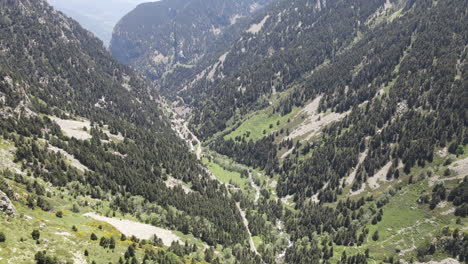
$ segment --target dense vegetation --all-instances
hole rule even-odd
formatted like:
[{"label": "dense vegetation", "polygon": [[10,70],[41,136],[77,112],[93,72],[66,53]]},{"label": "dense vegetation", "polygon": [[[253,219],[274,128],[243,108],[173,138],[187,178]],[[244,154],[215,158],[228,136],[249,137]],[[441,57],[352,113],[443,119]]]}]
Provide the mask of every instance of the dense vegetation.
[{"label": "dense vegetation", "polygon": [[[171,128],[158,105],[158,96],[147,81],[129,68],[118,63],[107,53],[102,43],[72,20],[55,11],[45,1],[11,0],[0,3],[0,77],[1,113],[0,134],[3,139],[13,142],[16,150],[14,159],[31,175],[59,187],[68,187],[73,181],[75,194],[109,201],[113,210],[123,213],[152,215],[157,214],[164,217],[147,222],[192,234],[212,246],[220,244],[229,246],[246,243],[246,231],[234,202],[216,181],[209,180],[201,165],[183,142]],[[58,125],[51,119],[52,115],[67,119],[86,118],[91,121],[90,138],[85,140],[66,136]],[[33,185],[29,191],[37,190],[27,200],[31,208],[38,207],[46,211],[53,210],[44,190]],[[58,148],[75,157],[87,170],[81,171],[70,165],[62,154],[50,151],[51,147]],[[169,178],[179,179],[192,187],[193,191],[187,194],[180,188],[168,188],[164,182]],[[54,261],[48,255],[38,252],[37,261]],[[18,182],[27,184],[22,177],[15,177]],[[156,260],[160,257],[148,255],[150,259]],[[121,141],[111,137],[121,135]],[[57,212],[56,217],[61,218],[64,214]]]},{"label": "dense vegetation", "polygon": [[227,1],[223,0],[184,0],[170,1],[164,0],[158,2],[142,4],[128,14],[116,25],[111,42],[110,51],[116,59],[125,64],[131,65],[143,71],[150,79],[157,80],[174,69],[182,73],[185,68],[193,67],[198,60],[209,51],[210,44],[218,39],[229,39],[230,37],[222,33],[238,20],[259,8],[273,0],[267,0],[256,1],[250,0]]},{"label": "dense vegetation", "polygon": [[[239,24],[234,39],[223,39],[211,45],[213,52],[204,52],[204,58],[192,68],[177,69],[165,75],[158,83],[166,96],[181,99],[193,109],[191,127],[198,136],[207,140],[211,149],[247,166],[261,170],[278,181],[275,190],[279,197],[292,197],[295,210],[289,210],[270,202],[271,193],[263,189],[258,203],[253,203],[243,196],[237,198],[247,213],[250,230],[254,236],[260,236],[270,247],[273,243],[271,223],[283,220],[294,244],[286,250],[285,261],[289,263],[313,263],[321,260],[338,259],[340,263],[365,263],[371,253],[334,255],[334,248],[358,246],[381,240],[382,232],[371,228],[382,222],[388,202],[402,195],[400,183],[404,180],[408,187],[424,178],[433,176],[431,169],[413,177],[413,172],[435,162],[436,150],[445,148],[453,155],[462,155],[467,142],[467,114],[463,100],[467,97],[466,84],[466,45],[468,37],[464,28],[467,21],[467,4],[463,1],[309,1],[279,1],[258,12],[245,24]],[[324,113],[343,113],[342,118],[322,129],[322,133],[306,139],[290,137],[292,124],[279,125],[279,130],[249,139],[250,130],[237,137],[226,136],[259,109],[275,114],[286,115],[321,95],[318,111]],[[466,203],[462,197],[464,182],[457,187],[441,184],[431,187],[432,194],[424,193],[420,199],[425,210],[433,210],[443,201],[452,202],[455,207],[453,216],[466,216]],[[347,192],[367,192],[369,180],[385,167],[385,181],[395,186],[376,197],[372,195],[351,199]],[[433,251],[457,252],[463,246],[462,237],[456,242],[433,246]],[[263,260],[268,262],[275,248],[261,248]],[[257,33],[247,29],[261,21],[265,22]],[[423,260],[434,252],[421,250],[418,259]],[[292,154],[283,158],[284,148]],[[386,262],[397,261],[388,255]],[[452,174],[448,169],[444,174],[448,177]],[[462,255],[451,253],[462,260]],[[219,50],[221,42],[226,46]]]},{"label": "dense vegetation", "polygon": [[[86,225],[66,227],[103,251],[118,251],[122,257],[113,261],[120,263],[179,263],[183,261],[215,263],[396,263],[401,260],[422,262],[449,256],[463,262],[467,260],[468,237],[466,231],[468,209],[466,168],[468,135],[467,124],[467,32],[468,2],[461,0],[354,1],[332,0],[277,1],[261,10],[250,10],[251,1],[166,1],[144,5],[127,16],[117,27],[113,48],[119,59],[142,71],[155,82],[151,82],[113,60],[98,41],[74,22],[53,11],[44,1],[8,0],[0,4],[0,148],[4,141],[11,145],[12,163],[23,173],[7,170],[1,173],[0,190],[31,214],[43,214],[56,224],[82,217],[80,210],[105,212],[107,216],[130,216],[139,221],[177,231],[203,245],[173,243],[165,247],[157,237],[147,240],[117,236],[105,227]],[[201,159],[208,171],[171,128],[171,123],[163,114],[167,109],[154,86],[158,86],[165,96],[191,108],[190,127],[203,142],[182,131],[189,143],[202,152]],[[82,129],[90,138],[80,139],[68,135],[56,118],[90,120],[90,126]],[[40,246],[51,232],[31,226],[25,239]],[[58,263],[60,256],[47,251],[34,251],[36,263]],[[302,134],[296,132],[327,119],[331,115],[337,118]],[[7,233],[0,233],[0,245],[11,242],[11,227]],[[230,24],[228,20],[238,13],[247,15],[240,23]],[[14,183],[16,190],[24,190],[20,198],[2,181]],[[253,136],[248,128],[253,126],[262,133]],[[319,110],[311,110],[314,98]],[[266,119],[248,123],[260,115]],[[212,29],[222,29],[218,37]],[[174,181],[183,186],[169,187]],[[223,13],[214,17],[210,12]]]}]

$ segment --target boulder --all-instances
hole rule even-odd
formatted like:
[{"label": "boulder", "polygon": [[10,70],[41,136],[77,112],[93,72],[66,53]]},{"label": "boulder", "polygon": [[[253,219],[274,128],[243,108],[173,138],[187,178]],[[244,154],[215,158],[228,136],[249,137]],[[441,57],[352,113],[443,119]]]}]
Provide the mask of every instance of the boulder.
[{"label": "boulder", "polygon": [[3,212],[9,216],[14,217],[15,215],[16,210],[14,206],[8,197],[5,193],[0,191],[0,211]]}]

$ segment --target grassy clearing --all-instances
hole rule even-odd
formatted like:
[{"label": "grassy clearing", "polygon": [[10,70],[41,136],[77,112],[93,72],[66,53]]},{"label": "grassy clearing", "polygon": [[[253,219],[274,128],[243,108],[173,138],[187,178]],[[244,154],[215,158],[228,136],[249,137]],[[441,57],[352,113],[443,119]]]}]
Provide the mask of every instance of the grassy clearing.
[{"label": "grassy clearing", "polygon": [[243,188],[247,183],[248,185],[248,179],[246,178],[242,178],[240,173],[226,169],[221,166],[213,161],[209,161],[207,158],[203,159],[203,164],[212,172],[214,176],[222,182],[228,184],[230,183],[240,188]]},{"label": "grassy clearing", "polygon": [[[73,213],[67,210],[63,210],[64,214],[63,218],[58,218],[53,211],[47,212],[41,210],[37,208],[33,209],[27,207],[21,202],[14,203],[19,216],[14,218],[7,218],[3,215],[0,216],[1,227],[1,231],[5,233],[7,240],[5,243],[0,243],[0,263],[16,263],[20,264],[25,263],[32,263],[36,252],[45,250],[52,256],[57,256],[62,260],[73,261],[76,263],[80,263],[79,259],[87,260],[90,264],[93,260],[99,263],[115,263],[126,250],[131,243],[130,241],[120,241],[120,232],[108,224],[102,223],[83,216],[79,213]],[[99,246],[99,241],[91,241],[90,238],[91,233],[95,233],[99,239],[103,236],[108,238],[113,237],[116,241],[116,248],[112,250],[103,248]],[[67,199],[62,199],[58,197],[53,197],[57,204],[63,205],[55,209],[64,209],[72,206]],[[38,243],[32,239],[31,234],[34,229],[40,230],[40,238]],[[85,249],[89,252],[89,256],[85,258],[84,253]],[[138,255],[141,260],[143,251],[138,251]],[[76,232],[72,230],[73,225],[79,229]]]},{"label": "grassy clearing", "polygon": [[[436,155],[433,162],[425,166],[424,168],[418,167],[413,168],[410,174],[401,176],[398,183],[394,182],[383,182],[378,189],[369,191],[369,188],[360,195],[353,196],[353,200],[365,196],[372,195],[375,197],[380,197],[391,188],[401,188],[395,196],[391,197],[390,202],[383,207],[383,213],[382,221],[374,225],[369,225],[369,234],[365,243],[359,247],[346,247],[347,256],[359,253],[364,253],[367,247],[370,251],[369,263],[381,263],[377,261],[393,255],[397,259],[402,259],[409,260],[412,258],[416,259],[416,253],[415,249],[428,241],[432,241],[439,232],[445,227],[462,229],[468,227],[468,219],[464,218],[461,219],[461,224],[456,224],[457,217],[452,213],[446,213],[454,208],[452,204],[442,202],[434,210],[430,210],[428,204],[418,204],[418,199],[422,194],[432,194],[432,188],[429,184],[429,178],[420,176],[430,171],[435,175],[442,175],[448,166],[443,163],[450,157],[457,160],[466,158],[467,153],[457,158],[453,155],[449,155],[443,157]],[[445,181],[444,185],[448,189],[447,193],[458,184],[459,179],[455,181]],[[340,257],[345,248],[340,246],[335,246],[336,253],[333,259],[337,261]],[[433,257],[436,261],[446,258],[446,255],[437,252]],[[372,235],[375,231],[379,231],[379,241],[372,241]],[[408,184],[409,176],[413,176],[414,184]],[[348,186],[343,193],[347,194],[349,190]],[[340,197],[345,199],[347,195]]]},{"label": "grassy clearing", "polygon": [[257,236],[253,236],[252,238],[254,243],[257,249],[258,248],[259,248],[260,245],[263,244],[263,239],[262,241],[261,237]]},{"label": "grassy clearing", "polygon": [[[111,225],[82,215],[86,213],[95,211],[106,215],[110,210],[108,202],[96,200],[86,197],[71,197],[66,190],[53,187],[46,187],[53,195],[48,199],[54,209],[50,211],[44,211],[38,208],[30,208],[25,205],[25,200],[28,194],[24,185],[9,181],[14,191],[20,195],[20,201],[14,202],[17,214],[16,218],[10,218],[0,213],[0,231],[5,233],[7,238],[6,242],[0,244],[0,264],[9,263],[28,264],[33,263],[35,254],[39,251],[47,251],[50,256],[57,256],[61,260],[79,264],[92,262],[101,263],[117,263],[119,259],[133,242],[128,240],[120,241],[121,233]],[[207,245],[191,235],[184,235],[179,232],[175,232],[183,241],[187,241],[192,244],[196,244],[199,249],[204,249]],[[109,238],[113,237],[117,243],[115,249],[104,248],[99,245],[99,241],[102,236]],[[137,259],[141,261],[146,249],[153,250],[163,250],[147,244],[136,251]],[[76,200],[87,201],[90,206],[78,206],[80,211],[75,213],[70,210]],[[32,239],[31,232],[36,229],[40,231],[39,243]],[[126,215],[122,215],[117,212],[116,217],[137,220],[136,218]],[[60,210],[64,213],[62,218],[57,217],[55,213]],[[90,239],[92,233],[96,234],[98,240],[94,241]],[[85,250],[89,251],[89,257],[84,256]],[[39,184],[46,185],[42,180],[38,179]],[[191,263],[191,258],[186,258],[186,263]],[[78,227],[75,232],[73,226]]]},{"label": "grassy clearing", "polygon": [[[0,212],[0,231],[6,235],[7,241],[0,244],[0,264],[8,263],[23,264],[29,264],[34,262],[34,256],[37,252],[46,250],[49,256],[57,256],[61,261],[79,264],[86,263],[117,263],[119,259],[133,242],[128,240],[120,241],[121,233],[111,225],[82,215],[88,212],[96,212],[103,215],[111,215],[115,213],[117,217],[139,221],[134,217],[110,210],[109,202],[81,196],[76,197],[70,194],[67,188],[56,188],[40,179],[34,179],[50,193],[50,197],[45,198],[54,210],[44,211],[37,207],[33,208],[26,207],[26,201],[30,193],[26,190],[26,186],[6,178],[0,177],[2,182],[7,181],[19,197],[19,201],[13,201],[17,215],[13,219]],[[109,239],[113,237],[117,243],[115,249],[104,248],[99,245],[99,239],[104,236]],[[204,243],[190,235],[181,236],[181,240],[197,245],[201,250],[205,247]],[[137,259],[141,262],[145,250],[162,250],[147,244],[136,251]],[[40,230],[39,242],[34,241],[31,235],[33,230]],[[89,238],[93,232],[98,237],[98,241],[93,241]],[[3,139],[0,143],[3,147],[11,145]],[[55,216],[57,211],[63,211],[63,218]],[[74,204],[79,211],[71,212]],[[85,256],[85,250],[89,251],[89,256]],[[191,259],[187,258],[187,263],[191,263]],[[73,230],[74,225],[78,230]],[[32,179],[32,177],[24,176]]]},{"label": "grassy clearing", "polygon": [[237,128],[223,138],[228,139],[233,139],[237,137],[241,137],[245,136],[247,139],[251,139],[255,141],[260,139],[265,136],[277,131],[284,127],[288,119],[292,118],[298,110],[300,108],[295,108],[292,112],[286,115],[282,116],[278,113],[269,113],[272,111],[269,109],[263,110],[253,115],[244,122]]}]

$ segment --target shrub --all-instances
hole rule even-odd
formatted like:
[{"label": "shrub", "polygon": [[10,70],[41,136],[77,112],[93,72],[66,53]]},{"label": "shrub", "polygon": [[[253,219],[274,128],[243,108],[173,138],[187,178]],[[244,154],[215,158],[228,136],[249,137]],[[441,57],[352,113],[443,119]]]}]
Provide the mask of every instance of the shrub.
[{"label": "shrub", "polygon": [[32,231],[31,235],[34,240],[38,240],[40,238],[40,234],[39,230],[36,229]]}]

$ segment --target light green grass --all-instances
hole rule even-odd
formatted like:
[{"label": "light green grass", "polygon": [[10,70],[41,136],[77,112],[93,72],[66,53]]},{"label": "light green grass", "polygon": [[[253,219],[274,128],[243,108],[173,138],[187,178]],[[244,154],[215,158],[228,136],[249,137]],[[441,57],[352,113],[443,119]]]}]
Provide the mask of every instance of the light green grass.
[{"label": "light green grass", "polygon": [[204,158],[203,162],[208,169],[212,172],[215,177],[222,182],[227,184],[231,183],[241,188],[247,183],[248,183],[248,179],[246,178],[242,178],[240,173],[233,171],[227,170],[212,161],[210,162],[209,160],[205,159]]},{"label": "light green grass", "polygon": [[263,239],[262,241],[261,237],[257,236],[253,236],[252,238],[256,248],[259,248],[260,245],[263,244]]},{"label": "light green grass", "polygon": [[[34,255],[39,251],[47,250],[49,256],[55,256],[64,261],[72,261],[79,255],[89,263],[93,261],[97,263],[116,263],[132,243],[130,240],[120,241],[121,233],[111,225],[82,215],[87,212],[99,212],[103,214],[110,211],[109,202],[92,199],[88,197],[72,197],[65,188],[47,187],[52,196],[47,199],[54,210],[47,212],[37,208],[32,209],[24,205],[28,194],[24,185],[8,180],[14,191],[20,196],[20,200],[13,202],[18,216],[12,218],[8,218],[0,212],[0,231],[5,233],[7,241],[0,244],[0,264],[8,263],[29,264],[34,262]],[[117,244],[115,249],[105,249],[99,245],[99,240],[102,236],[109,238],[113,236]],[[203,250],[205,245],[191,235],[183,235],[176,232],[180,236],[182,241],[189,241],[192,245],[195,241],[199,249]],[[137,258],[141,263],[145,250],[163,250],[147,244],[136,251]],[[89,206],[79,207],[80,212],[74,213],[69,210],[79,200],[88,202]],[[39,230],[41,234],[39,245],[31,238],[31,232],[35,229]],[[63,211],[63,218],[58,218],[54,213],[59,210]],[[126,215],[116,214],[122,218],[137,220],[136,218]],[[98,241],[90,241],[91,233],[96,233]],[[191,259],[187,257],[184,263],[191,263]],[[39,184],[46,185],[41,179],[37,179]],[[86,249],[89,253],[89,257],[83,256]],[[73,225],[79,229],[75,233],[72,229]]]},{"label": "light green grass", "polygon": [[188,68],[190,69],[195,67],[194,65],[184,64],[178,63],[173,67],[175,68],[177,67]]},{"label": "light green grass", "polygon": [[[6,235],[7,239],[6,243],[0,243],[0,263],[7,263],[7,259],[12,263],[33,263],[35,252],[46,250],[50,255],[59,257],[59,259],[73,261],[75,254],[80,255],[90,263],[94,260],[98,263],[116,263],[121,255],[126,251],[131,242],[127,241],[120,241],[120,232],[110,225],[96,221],[81,215],[81,213],[75,213],[65,210],[63,218],[56,217],[54,212],[45,212],[38,208],[32,209],[25,206],[20,202],[14,202],[18,215],[17,217],[8,219],[4,216],[0,216],[0,220],[2,224],[0,228]],[[115,250],[105,249],[99,246],[99,241],[91,241],[90,238],[91,233],[95,233],[99,239],[103,236],[108,238],[113,237],[117,241]],[[39,230],[41,235],[39,245],[31,238],[31,232],[35,229]],[[52,198],[62,204],[62,208],[70,206],[66,199],[61,199],[57,197]],[[143,251],[137,251],[139,259],[142,259]],[[84,257],[84,250],[88,250],[90,257]],[[72,231],[73,226],[78,228],[77,232]]]},{"label": "light green grass", "polygon": [[[255,141],[260,139],[265,136],[277,131],[284,127],[287,122],[287,120],[294,116],[298,109],[299,108],[295,108],[292,112],[286,115],[282,116],[278,113],[268,113],[268,110],[257,113],[244,122],[237,128],[229,134],[225,136],[225,139],[233,139],[239,136],[241,137],[246,136],[250,131],[250,136],[245,138],[248,140],[251,139]],[[279,120],[280,124],[278,126],[277,124]],[[270,129],[270,125],[272,126]]]},{"label": "light green grass", "polygon": [[[419,180],[419,175],[424,171],[432,170],[434,175],[442,175],[445,170],[448,166],[444,166],[445,160],[449,157],[455,158],[454,154],[446,157],[441,157],[435,154],[433,163],[427,164],[424,168],[418,167],[412,168],[410,174],[413,176],[414,184],[408,184],[409,175],[401,175],[399,184],[395,181],[382,183],[378,189],[374,190],[367,189],[364,193],[352,197],[354,200],[364,196],[372,195],[378,199],[387,190],[391,187],[395,188],[400,185],[402,190],[399,190],[395,196],[391,197],[390,202],[383,207],[383,213],[382,221],[374,225],[368,224],[369,234],[365,243],[359,247],[349,247],[335,246],[336,251],[333,260],[338,260],[344,250],[346,250],[348,256],[364,252],[366,248],[370,248],[370,256],[369,263],[378,263],[386,257],[394,256],[400,259],[409,260],[416,257],[416,251],[414,250],[405,253],[404,256],[399,256],[398,251],[420,246],[428,241],[432,241],[435,237],[444,227],[448,227],[452,229],[468,227],[468,220],[462,217],[460,226],[455,223],[457,218],[453,213],[444,215],[443,213],[454,207],[449,201],[445,207],[441,208],[436,207],[434,210],[430,210],[428,204],[417,204],[420,195],[431,194],[433,187],[430,187],[428,178]],[[450,182],[445,181],[444,185],[448,189],[447,193],[453,188],[458,185],[458,181]],[[432,258],[439,260],[448,257],[439,251]],[[379,231],[379,241],[373,241],[371,237],[375,231]],[[468,154],[463,154],[455,160],[464,159]],[[347,195],[341,196],[341,198],[346,200]],[[348,186],[343,193],[348,193]],[[368,208],[370,204],[367,204],[363,207]]]},{"label": "light green grass", "polygon": [[404,15],[403,11],[403,7],[402,9],[400,9],[393,13],[389,16],[387,21],[390,22],[394,22],[392,21]]}]

